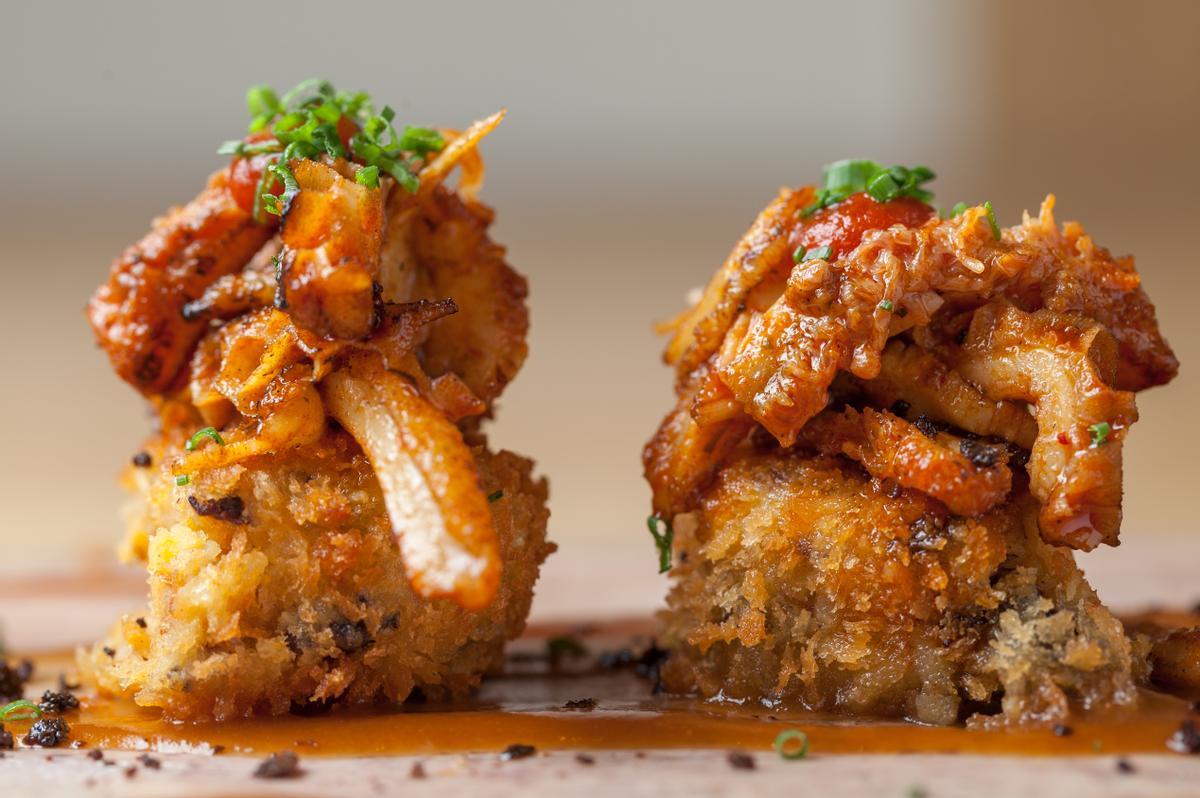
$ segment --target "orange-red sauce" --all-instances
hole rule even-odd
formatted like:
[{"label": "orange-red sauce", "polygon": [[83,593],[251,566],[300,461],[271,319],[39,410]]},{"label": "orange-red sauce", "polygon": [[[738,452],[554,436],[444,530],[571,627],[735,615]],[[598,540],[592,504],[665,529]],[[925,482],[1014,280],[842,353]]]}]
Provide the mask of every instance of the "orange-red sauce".
[{"label": "orange-red sauce", "polygon": [[[451,705],[414,705],[338,711],[315,717],[266,718],[218,723],[188,723],[163,720],[160,711],[138,707],[129,701],[84,695],[81,710],[67,714],[72,739],[89,748],[139,750],[217,752],[258,756],[281,750],[294,750],[305,755],[353,756],[498,752],[517,742],[546,750],[599,749],[724,749],[769,750],[781,730],[795,728],[807,733],[813,754],[864,753],[962,753],[1042,755],[1120,754],[1146,752],[1170,753],[1165,744],[1188,712],[1184,700],[1145,690],[1136,709],[1073,719],[1071,735],[1058,736],[1050,728],[987,732],[895,722],[858,722],[816,713],[652,695],[649,683],[628,671],[604,671],[568,663],[559,670],[544,664],[512,664],[506,674],[488,680],[473,701]],[[37,658],[42,678],[51,679],[70,666],[70,654],[62,653]],[[594,698],[597,707],[590,711],[563,709],[566,701]],[[541,640],[522,641],[526,651],[543,651]],[[6,724],[19,738],[29,723]],[[588,644],[598,651],[604,645],[588,637]]]},{"label": "orange-red sauce", "polygon": [[843,255],[858,245],[866,232],[890,227],[898,224],[916,228],[934,216],[934,208],[915,199],[903,197],[884,203],[878,202],[865,193],[857,193],[834,205],[816,212],[797,228],[790,243],[792,249],[802,246],[808,250],[829,245],[833,258]]}]

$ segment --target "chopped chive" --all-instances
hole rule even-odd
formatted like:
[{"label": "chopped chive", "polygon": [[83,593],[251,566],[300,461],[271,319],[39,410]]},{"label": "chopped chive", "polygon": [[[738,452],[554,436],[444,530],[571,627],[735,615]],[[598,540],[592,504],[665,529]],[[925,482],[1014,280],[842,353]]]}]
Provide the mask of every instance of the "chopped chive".
[{"label": "chopped chive", "polygon": [[985,209],[987,218],[994,238],[997,241],[1001,239],[1001,230],[998,224],[990,200],[982,204]]},{"label": "chopped chive", "polygon": [[[670,523],[656,515],[652,515],[647,518],[647,525],[657,547],[659,558],[659,573],[665,573],[671,569],[672,562],[673,529]],[[660,524],[664,531],[659,531]]]},{"label": "chopped chive", "polygon": [[1099,422],[1089,426],[1088,429],[1091,439],[1091,447],[1094,448],[1104,445],[1107,441],[1112,431],[1111,425],[1107,422]]},{"label": "chopped chive", "polygon": [[804,246],[798,246],[792,254],[792,258],[795,263],[799,264],[805,259],[806,249]]},{"label": "chopped chive", "polygon": [[832,250],[830,246],[828,245],[809,250],[804,260],[811,260],[818,259],[829,260],[832,255]]},{"label": "chopped chive", "polygon": [[378,166],[373,165],[361,168],[356,176],[356,182],[369,188],[374,188],[378,187],[379,170]]},{"label": "chopped chive", "polygon": [[26,699],[20,699],[12,702],[0,708],[0,721],[35,719],[41,717],[43,713],[35,703]]},{"label": "chopped chive", "polygon": [[176,486],[180,486],[180,487],[188,485],[190,482],[190,476],[187,474],[176,476],[175,482]]},{"label": "chopped chive", "polygon": [[970,206],[965,202],[957,202],[952,208],[949,215],[949,218],[955,218],[960,215]]},{"label": "chopped chive", "polygon": [[802,731],[795,729],[787,729],[779,733],[773,743],[774,750],[785,760],[797,760],[805,758],[809,750],[809,741],[807,735]]},{"label": "chopped chive", "polygon": [[818,190],[814,201],[800,212],[801,216],[808,216],[818,210],[835,204],[856,193],[865,192],[878,202],[886,202],[903,197],[911,198],[928,203],[934,195],[921,186],[937,177],[928,167],[883,166],[871,160],[849,159],[830,164],[825,167],[822,187]]},{"label": "chopped chive", "polygon": [[890,299],[885,299],[878,303],[878,307],[886,312],[892,312],[894,309],[894,303]]},{"label": "chopped chive", "polygon": [[226,445],[223,439],[214,427],[209,426],[199,430],[185,443],[185,450],[191,452],[196,450],[201,440],[206,437],[211,439],[221,446]]},{"label": "chopped chive", "polygon": [[496,490],[488,495],[487,499],[489,503],[494,503],[498,501],[503,498],[504,494],[503,490]]}]

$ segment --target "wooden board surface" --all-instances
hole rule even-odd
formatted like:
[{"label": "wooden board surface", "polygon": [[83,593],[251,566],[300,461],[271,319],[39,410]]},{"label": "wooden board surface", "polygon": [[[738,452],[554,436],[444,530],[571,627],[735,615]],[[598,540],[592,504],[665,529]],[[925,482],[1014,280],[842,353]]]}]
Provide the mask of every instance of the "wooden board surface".
[{"label": "wooden board surface", "polygon": [[[725,749],[711,750],[608,750],[587,752],[595,762],[582,764],[574,751],[545,751],[525,760],[503,761],[496,752],[464,755],[345,758],[304,757],[299,779],[268,781],[252,777],[258,756],[156,753],[157,769],[138,760],[138,753],[106,753],[107,764],[89,759],[84,751],[18,751],[0,759],[0,779],[5,795],[125,795],[202,796],[233,795],[427,795],[450,796],[632,795],[677,796],[792,794],[871,796],[1031,795],[1148,796],[1200,795],[1200,758],[1165,753],[1124,756],[1134,771],[1120,770],[1117,756],[1017,757],[961,755],[830,755],[816,750],[802,762],[786,762],[767,752],[752,753],[753,769],[734,768]],[[51,578],[23,574],[0,576],[0,618],[13,649],[49,649],[94,638],[117,613],[134,608],[141,602],[141,581],[136,573],[119,574],[101,567],[87,572],[64,566]],[[541,623],[612,615],[650,614],[663,588],[662,580],[619,565],[648,552],[581,546],[558,555],[541,586],[535,617]],[[1092,571],[1103,596],[1118,595],[1125,607],[1150,603],[1189,605],[1194,602],[1192,571],[1200,546],[1171,541],[1127,548],[1122,559],[1101,557]],[[614,580],[623,571],[634,576]]]}]

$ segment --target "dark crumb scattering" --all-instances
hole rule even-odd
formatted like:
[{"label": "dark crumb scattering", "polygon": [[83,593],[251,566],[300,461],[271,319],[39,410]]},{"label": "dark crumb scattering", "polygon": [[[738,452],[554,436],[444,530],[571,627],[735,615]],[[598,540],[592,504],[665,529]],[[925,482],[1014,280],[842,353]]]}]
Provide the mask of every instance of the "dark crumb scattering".
[{"label": "dark crumb scattering", "polygon": [[299,764],[299,758],[295,753],[288,751],[282,751],[271,755],[259,763],[253,775],[257,778],[272,779],[295,778],[302,774]]},{"label": "dark crumb scattering", "polygon": [[27,745],[51,748],[56,747],[68,739],[70,729],[66,721],[59,717],[38,719],[32,726],[28,734],[23,741]]},{"label": "dark crumb scattering", "polygon": [[580,753],[575,756],[576,762],[582,765],[589,766],[594,765],[596,761],[594,757],[588,754]]},{"label": "dark crumb scattering", "polygon": [[1053,725],[1053,732],[1055,736],[1062,737],[1072,736],[1073,732],[1073,728],[1062,723]]},{"label": "dark crumb scattering", "polygon": [[139,617],[134,620],[136,624],[139,628],[143,629],[147,629],[147,623],[144,617]]},{"label": "dark crumb scattering", "polygon": [[14,749],[14,740],[13,735],[4,728],[3,724],[0,724],[0,749],[9,750]]},{"label": "dark crumb scattering", "polygon": [[536,754],[536,748],[531,745],[517,743],[509,745],[501,754],[500,757],[503,761],[509,761],[531,757]]},{"label": "dark crumb scattering", "polygon": [[139,762],[145,767],[149,769],[157,770],[161,769],[161,761],[147,754],[144,754],[137,758]]},{"label": "dark crumb scattering", "polygon": [[99,749],[93,749],[88,752],[87,757],[94,761],[99,761],[103,759],[104,754],[103,750]]},{"label": "dark crumb scattering", "polygon": [[927,416],[922,413],[913,423],[920,432],[931,439],[936,438],[939,432],[943,430],[943,425]]},{"label": "dark crumb scattering", "polygon": [[563,708],[570,710],[592,711],[597,706],[597,702],[593,697],[567,701]]},{"label": "dark crumb scattering", "polygon": [[135,467],[142,468],[149,468],[152,464],[152,459],[150,454],[145,451],[140,451],[132,457],[132,463]]},{"label": "dark crumb scattering", "polygon": [[1001,449],[997,447],[975,440],[965,438],[960,441],[959,448],[961,453],[975,466],[981,468],[992,468],[997,464]]},{"label": "dark crumb scattering", "polygon": [[422,762],[418,762],[414,763],[410,771],[410,778],[419,780],[427,778],[427,773]]},{"label": "dark crumb scattering", "polygon": [[756,762],[753,756],[747,753],[739,751],[732,751],[727,754],[727,760],[730,766],[736,770],[756,770]]},{"label": "dark crumb scattering", "polygon": [[1200,754],[1200,730],[1192,718],[1187,718],[1167,741],[1167,746],[1176,752],[1188,754]]},{"label": "dark crumb scattering", "polygon": [[1136,773],[1136,768],[1128,759],[1120,758],[1115,763],[1116,769],[1119,773],[1128,774]]},{"label": "dark crumb scattering", "polygon": [[24,694],[24,686],[31,676],[33,667],[31,661],[25,661],[14,667],[0,658],[0,702],[5,704],[22,698]]},{"label": "dark crumb scattering", "polygon": [[50,714],[59,714],[79,708],[79,702],[75,696],[68,692],[46,690],[38,706],[43,713]]},{"label": "dark crumb scattering", "polygon": [[250,523],[245,516],[245,507],[244,502],[237,494],[216,499],[200,499],[193,495],[187,498],[189,503],[198,515],[210,517],[237,524],[245,524]]}]

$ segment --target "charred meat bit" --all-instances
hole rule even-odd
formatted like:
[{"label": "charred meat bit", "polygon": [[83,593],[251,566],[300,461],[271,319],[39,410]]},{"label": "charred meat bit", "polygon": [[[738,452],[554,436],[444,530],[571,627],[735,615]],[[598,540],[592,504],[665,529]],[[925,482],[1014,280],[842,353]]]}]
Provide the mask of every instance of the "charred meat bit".
[{"label": "charred meat bit", "polygon": [[965,457],[975,466],[979,468],[992,468],[998,463],[1000,452],[1000,447],[987,444],[980,441],[967,438],[962,438],[959,444],[961,454]]},{"label": "charred meat bit", "polygon": [[536,747],[526,744],[517,743],[507,746],[501,754],[499,758],[503,761],[509,761],[527,758],[535,755],[537,751]]},{"label": "charred meat bit", "polygon": [[1186,718],[1180,726],[1167,741],[1167,747],[1179,753],[1190,754],[1200,754],[1200,729],[1192,718]]},{"label": "charred meat bit", "polygon": [[59,714],[79,708],[79,702],[75,696],[68,692],[46,690],[38,706],[43,713],[50,714]]},{"label": "charred meat bit", "polygon": [[754,757],[746,752],[738,751],[730,751],[727,755],[727,761],[732,769],[750,771],[756,769],[756,761]]},{"label": "charred meat bit", "polygon": [[32,675],[33,666],[31,662],[27,660],[14,667],[5,661],[0,661],[0,702],[7,703],[21,699],[24,694],[24,687]]},{"label": "charred meat bit", "polygon": [[301,776],[303,772],[299,766],[299,759],[297,755],[289,750],[272,754],[259,763],[253,774],[255,778],[270,779],[281,779],[296,778]]},{"label": "charred meat bit", "polygon": [[368,634],[365,623],[361,620],[354,623],[343,621],[333,622],[330,627],[335,645],[345,654],[351,654],[365,647],[369,646],[372,642]]},{"label": "charred meat bit", "polygon": [[217,499],[200,499],[193,495],[188,497],[188,502],[196,513],[201,516],[211,517],[232,523],[243,525],[250,522],[245,516],[245,505],[243,499],[235,494]]},{"label": "charred meat bit", "polygon": [[132,464],[138,468],[149,468],[152,464],[152,457],[147,451],[140,451],[132,457]]},{"label": "charred meat bit", "polygon": [[61,717],[41,718],[33,724],[24,740],[26,745],[48,748],[56,747],[67,740],[70,732],[69,725]]}]

